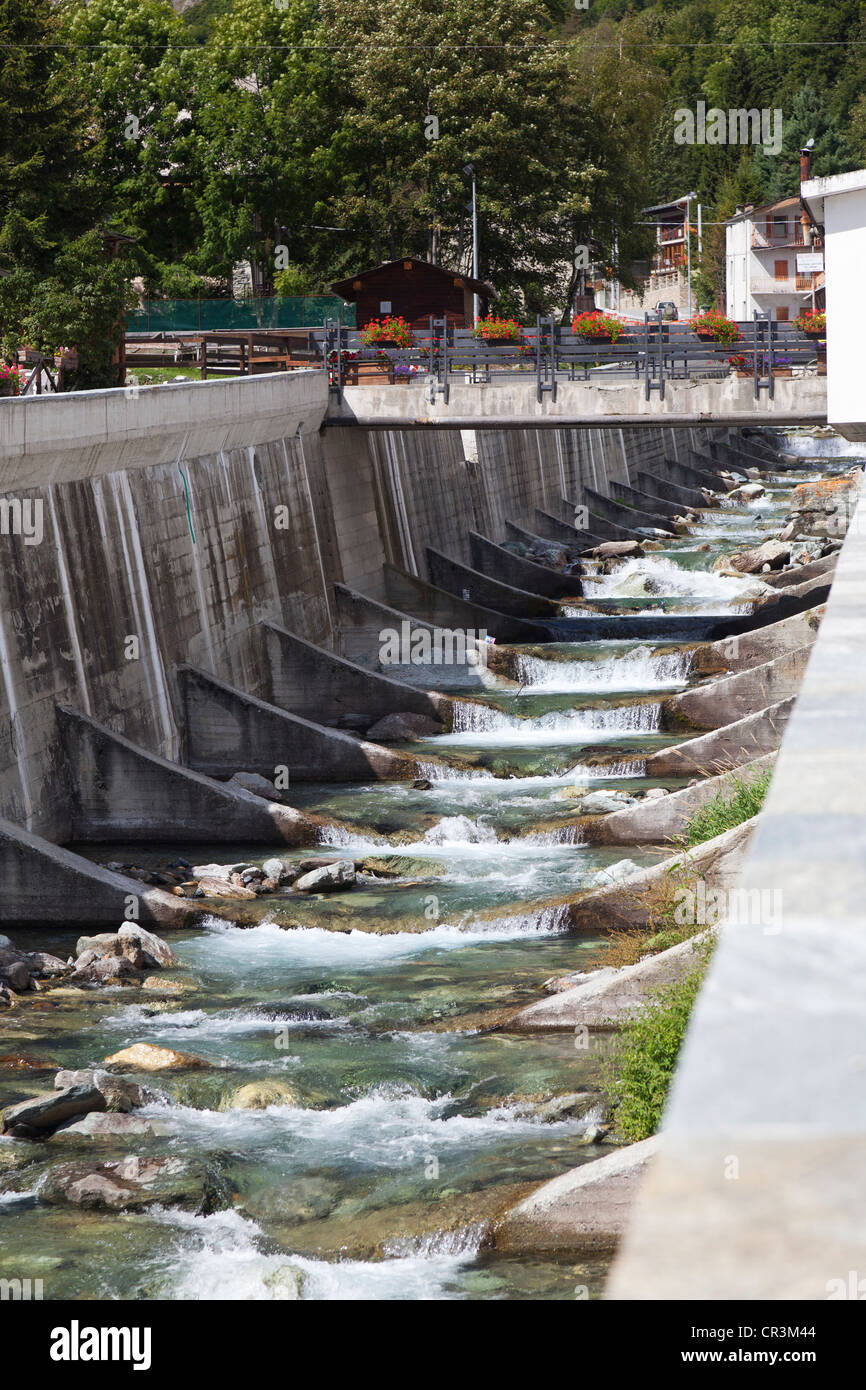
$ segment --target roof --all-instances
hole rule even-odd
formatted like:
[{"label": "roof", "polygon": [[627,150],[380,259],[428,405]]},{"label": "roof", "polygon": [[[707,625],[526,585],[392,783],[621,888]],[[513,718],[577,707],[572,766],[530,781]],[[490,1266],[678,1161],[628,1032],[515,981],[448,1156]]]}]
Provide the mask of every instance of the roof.
[{"label": "roof", "polygon": [[688,200],[687,195],[684,195],[680,198],[676,199],[643,208],[642,214],[672,210],[685,211],[685,206]]},{"label": "roof", "polygon": [[835,175],[811,179],[801,185],[802,196],[814,221],[820,225],[824,223],[824,204],[825,198],[847,193],[860,192],[866,189],[866,170],[861,169]]},{"label": "roof", "polygon": [[787,210],[795,206],[800,207],[800,199],[797,194],[792,196],[766,204],[752,207],[725,220],[725,225],[730,225],[745,219],[754,220],[759,217],[775,211]]},{"label": "roof", "polygon": [[456,270],[446,268],[412,256],[405,256],[390,262],[386,262],[363,271],[358,272],[340,281],[331,283],[330,290],[351,302],[354,281],[364,279],[384,271],[402,269],[405,262],[440,274],[443,279],[452,280],[459,277],[470,291],[488,299],[498,297],[492,286]]}]

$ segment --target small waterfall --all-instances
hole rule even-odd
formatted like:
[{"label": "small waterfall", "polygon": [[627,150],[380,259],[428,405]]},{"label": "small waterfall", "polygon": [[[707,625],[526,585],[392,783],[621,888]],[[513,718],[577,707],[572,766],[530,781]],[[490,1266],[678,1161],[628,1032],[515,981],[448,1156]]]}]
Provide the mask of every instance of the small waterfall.
[{"label": "small waterfall", "polygon": [[454,724],[452,733],[437,737],[436,742],[465,741],[464,735],[490,735],[503,744],[516,743],[528,738],[532,741],[555,740],[559,735],[569,739],[586,737],[601,732],[629,732],[650,733],[658,730],[660,719],[660,705],[656,703],[625,705],[609,708],[556,711],[539,716],[522,718],[511,715],[493,707],[467,701],[454,706]]},{"label": "small waterfall", "polygon": [[536,692],[561,693],[661,688],[673,687],[686,683],[694,655],[689,651],[658,651],[648,647],[637,646],[628,651],[591,660],[565,661],[550,660],[522,654],[516,659],[515,680]]}]

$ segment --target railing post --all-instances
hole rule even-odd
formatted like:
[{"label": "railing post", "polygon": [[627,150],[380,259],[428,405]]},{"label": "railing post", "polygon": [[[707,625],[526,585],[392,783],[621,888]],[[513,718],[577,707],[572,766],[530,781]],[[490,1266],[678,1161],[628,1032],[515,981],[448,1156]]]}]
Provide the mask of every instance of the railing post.
[{"label": "railing post", "polygon": [[[644,337],[644,365],[645,399],[649,401],[652,390],[658,390],[660,399],[664,400],[664,369],[661,310],[657,308],[655,324],[657,333],[655,370],[651,375],[650,368],[651,358],[649,330],[651,315],[645,311]],[[658,380],[654,378],[657,370]]]},{"label": "railing post", "polygon": [[[773,320],[768,315],[753,311],[754,363],[753,371],[754,397],[758,400],[762,389],[767,388],[770,399],[774,397],[773,353],[774,345]],[[767,374],[765,378],[762,370],[759,370],[759,350],[762,357],[764,345],[766,347],[767,363]]]},{"label": "railing post", "polygon": [[[541,402],[545,391],[550,391],[552,400],[556,401],[556,346],[555,337],[556,331],[553,316],[542,319],[538,314],[536,320],[536,387],[537,401]],[[550,349],[549,370],[550,374],[548,380],[548,363],[545,357],[545,335],[549,328],[550,335]]]},{"label": "railing post", "polygon": [[442,394],[444,402],[448,404],[450,387],[449,380],[448,345],[447,334],[448,328],[447,317],[437,320],[431,317],[430,321],[431,339],[431,376],[433,371],[436,331],[441,329],[441,336],[438,356],[435,360],[436,364],[436,383],[434,395]]}]

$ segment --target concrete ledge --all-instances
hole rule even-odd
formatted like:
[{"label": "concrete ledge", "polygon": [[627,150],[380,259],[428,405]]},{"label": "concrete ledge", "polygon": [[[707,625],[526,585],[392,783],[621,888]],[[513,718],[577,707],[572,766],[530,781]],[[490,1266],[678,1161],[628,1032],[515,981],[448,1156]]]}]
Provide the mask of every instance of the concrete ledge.
[{"label": "concrete ledge", "polygon": [[703,932],[696,936],[629,966],[596,970],[573,988],[559,991],[523,1009],[504,1025],[509,1032],[552,1032],[585,1027],[594,1031],[612,1031],[637,1014],[647,1005],[648,997],[672,985],[692,973],[701,963],[700,950],[708,934]]},{"label": "concrete ledge", "polygon": [[93,391],[0,400],[0,486],[5,490],[37,487],[95,476],[122,469],[139,469],[287,437],[300,432],[315,433],[323,423],[328,401],[327,375],[322,371],[300,370],[291,372],[150,387]]},{"label": "concrete ledge", "polygon": [[858,1299],[866,1260],[866,1059],[866,973],[864,811],[866,752],[863,694],[866,683],[866,504],[862,496],[840,556],[832,591],[739,886],[750,893],[781,895],[781,923],[772,930],[757,912],[747,922],[726,922],[689,1028],[666,1113],[660,1167],[640,1194],[621,1257],[609,1283],[609,1297],[636,1299]]},{"label": "concrete ledge", "polygon": [[391,602],[410,615],[435,626],[478,632],[484,630],[498,641],[511,642],[536,642],[544,630],[534,623],[473,601],[464,599],[451,592],[421,579],[389,564],[384,564],[383,571],[386,594]]},{"label": "concrete ledge", "polygon": [[[383,674],[376,673],[321,648],[274,624],[262,625],[269,676],[269,702],[274,705],[318,722],[350,713],[369,714],[371,723],[388,713],[415,712],[442,721],[450,721],[453,701],[436,693],[427,692]],[[429,664],[425,668],[430,679],[435,678],[436,672]],[[394,625],[399,634],[399,622]]]},{"label": "concrete ledge", "polygon": [[666,458],[661,465],[657,465],[671,481],[679,485],[699,489],[705,488],[713,492],[720,493],[726,493],[729,485],[725,484],[718,473],[707,468],[700,468],[675,460]]},{"label": "concrete ledge", "polygon": [[430,547],[426,551],[431,580],[435,586],[468,602],[492,608],[513,618],[555,618],[559,616],[559,606],[550,599],[503,583],[446,556]]},{"label": "concrete ledge", "polygon": [[470,530],[469,535],[471,561],[477,571],[511,586],[553,599],[562,599],[581,596],[581,581],[579,575],[566,575],[559,571],[516,555],[475,532]]},{"label": "concrete ledge", "polygon": [[650,472],[639,471],[636,476],[636,480],[642,491],[650,496],[656,496],[677,505],[680,510],[693,509],[702,510],[713,504],[704,491],[697,488],[683,486]]},{"label": "concrete ledge", "polygon": [[684,510],[682,506],[656,496],[646,493],[626,484],[611,479],[610,486],[611,498],[624,505],[628,504],[644,515],[652,515],[662,518],[662,525],[666,525],[676,516],[681,516]]},{"label": "concrete ledge", "polygon": [[76,710],[58,707],[58,721],[74,784],[72,839],[80,841],[153,841],[254,842],[303,846],[317,844],[320,821],[276,802],[270,803],[232,784],[222,784],[143,749]]},{"label": "concrete ledge", "polygon": [[551,557],[564,553],[569,563],[579,562],[581,554],[594,542],[594,538],[584,539],[586,533],[577,533],[572,527],[572,534],[567,541],[554,540],[528,530],[509,520],[505,520],[505,530],[509,538],[523,543],[531,547],[537,556]]},{"label": "concrete ledge", "polygon": [[730,771],[701,781],[694,786],[683,788],[664,797],[640,803],[606,815],[589,817],[581,822],[583,841],[593,844],[624,844],[657,843],[672,839],[681,832],[694,813],[717,796],[731,794],[734,776],[747,780],[773,767],[777,754],[770,753],[739,766],[734,774]]},{"label": "concrete ledge", "polygon": [[795,702],[792,697],[682,744],[669,747],[649,756],[644,763],[645,775],[649,777],[684,776],[705,776],[712,772],[735,767],[776,750],[780,745],[786,724]]},{"label": "concrete ledge", "polygon": [[195,925],[205,915],[185,900],[110,871],[26,831],[8,821],[0,819],[0,878],[4,887],[0,901],[0,927],[78,927],[109,926],[116,929],[125,918],[130,899],[138,903],[135,918],[141,925],[178,928]]},{"label": "concrete ledge", "polygon": [[605,1252],[614,1249],[627,1224],[639,1186],[659,1148],[659,1139],[653,1138],[622,1148],[567,1172],[540,1187],[505,1216],[495,1229],[494,1242],[497,1249],[504,1251],[583,1253]]},{"label": "concrete ledge", "polygon": [[733,640],[726,638],[697,649],[693,655],[691,673],[712,674],[745,670],[763,664],[769,659],[811,644],[818,631],[821,619],[825,610],[823,606],[807,607],[794,615],[740,634]]},{"label": "concrete ledge", "polygon": [[[433,636],[435,632],[433,625],[410,616],[406,612],[390,607],[337,583],[334,590],[339,630],[339,642],[342,656],[372,671],[381,671],[380,655],[383,631],[391,628],[401,632],[403,624],[409,624],[410,633],[422,630]],[[466,644],[467,655],[474,653],[477,659],[451,665],[448,669],[448,684],[465,686],[469,689],[482,689],[494,682],[490,677],[485,664],[488,659],[493,667],[498,653],[486,643],[471,639]],[[425,685],[429,677],[428,667],[409,663],[388,667],[401,682]]]},{"label": "concrete ledge", "polygon": [[552,428],[617,428],[653,422],[666,426],[751,425],[827,424],[826,378],[777,379],[772,401],[765,393],[756,402],[752,382],[734,377],[666,381],[664,399],[655,394],[647,402],[642,381],[558,382],[555,402],[548,394],[538,402],[534,373],[512,381],[470,385],[452,382],[448,404],[439,395],[432,402],[426,382],[398,388],[386,385],[347,387],[329,409],[329,423],[357,424],[380,429],[455,428],[465,429]]},{"label": "concrete ledge", "polygon": [[242,769],[272,778],[277,766],[287,766],[290,779],[320,782],[339,782],[411,779],[419,775],[414,758],[294,716],[187,665],[178,669],[188,765],[209,775],[227,777]]},{"label": "concrete ledge", "polygon": [[667,698],[662,701],[662,727],[672,729],[686,725],[694,728],[711,730],[720,728],[797,694],[811,651],[811,644],[779,656],[768,662]]},{"label": "concrete ledge", "polygon": [[774,588],[798,587],[802,584],[816,579],[820,577],[831,577],[834,572],[838,556],[834,554],[801,566],[775,574],[762,574],[760,577],[763,582]]}]

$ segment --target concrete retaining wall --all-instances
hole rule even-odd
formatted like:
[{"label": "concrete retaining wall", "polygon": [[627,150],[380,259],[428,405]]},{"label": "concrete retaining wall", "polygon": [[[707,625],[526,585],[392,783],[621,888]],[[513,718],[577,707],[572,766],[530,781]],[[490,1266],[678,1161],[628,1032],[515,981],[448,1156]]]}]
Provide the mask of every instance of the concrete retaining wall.
[{"label": "concrete retaining wall", "polygon": [[[71,836],[73,782],[54,713],[57,704],[76,710],[160,758],[177,761],[184,732],[175,671],[187,663],[256,698],[267,696],[269,673],[260,636],[265,621],[325,648],[340,650],[335,583],[385,601],[384,563],[425,578],[427,546],[469,563],[469,531],[501,542],[509,519],[532,530],[537,507],[557,513],[563,495],[579,500],[586,485],[606,494],[612,478],[629,484],[633,471],[705,446],[702,428],[596,429],[391,431],[319,428],[327,407],[327,386],[321,373],[298,373],[0,402],[0,478],[7,495],[43,504],[43,541],[32,546],[16,535],[0,535],[0,814],[55,841]],[[443,625],[482,627],[506,641],[478,610]],[[502,632],[531,642],[537,633],[501,616]],[[573,546],[589,539],[570,532]]]}]

